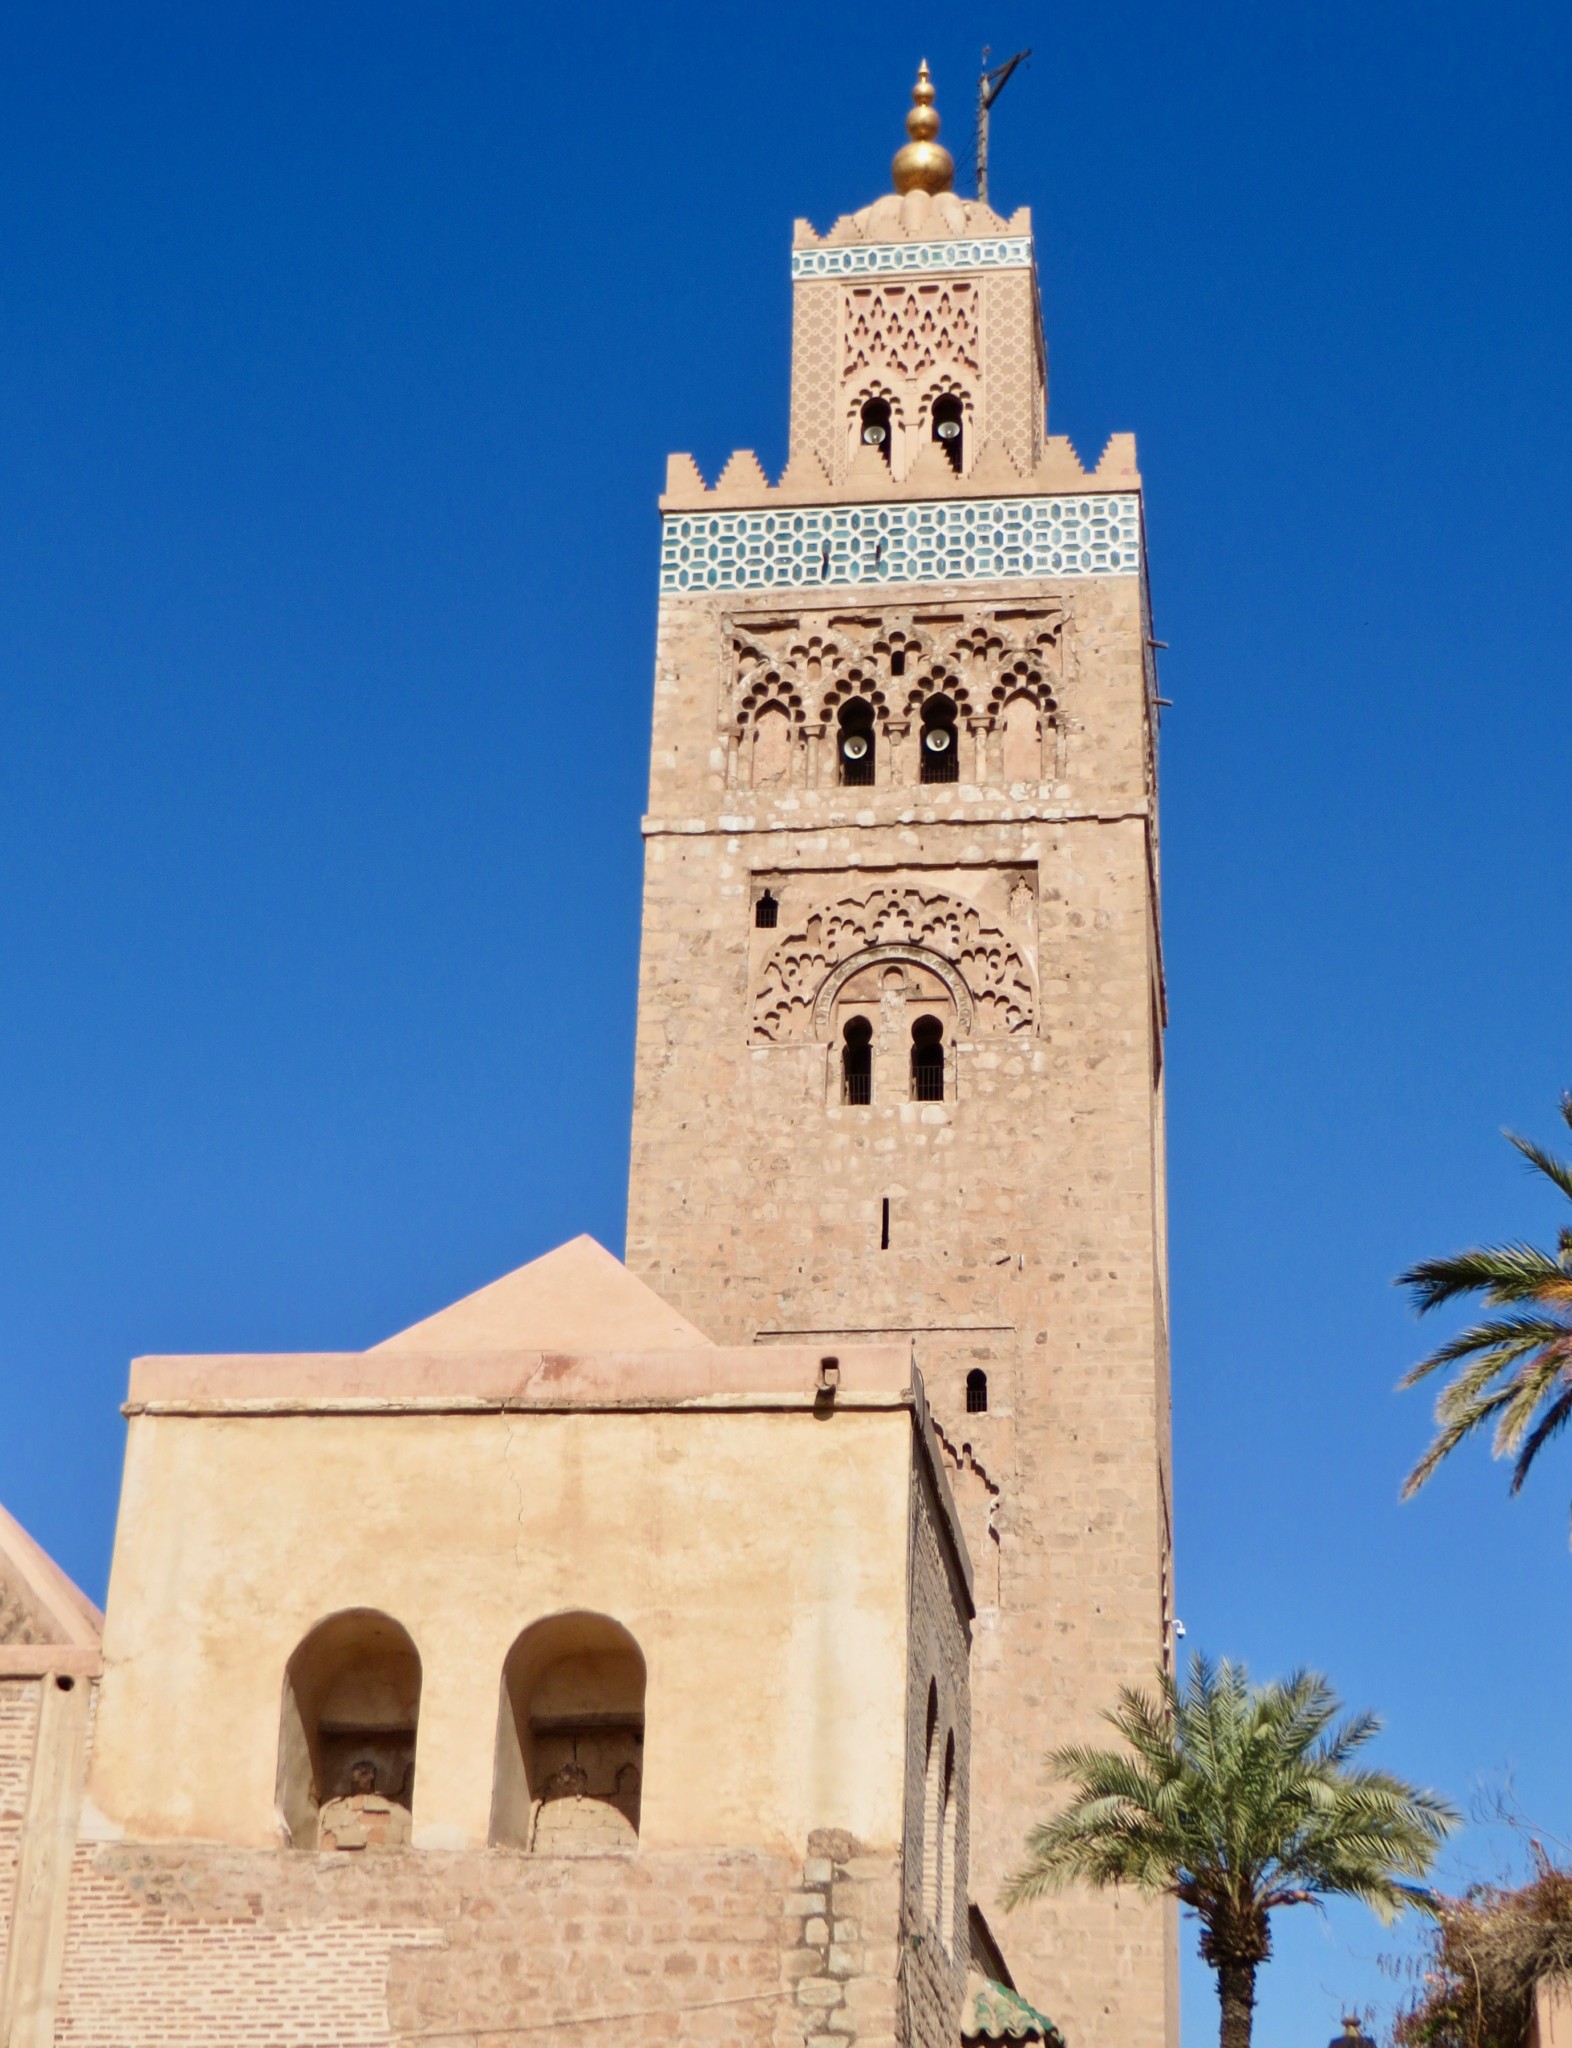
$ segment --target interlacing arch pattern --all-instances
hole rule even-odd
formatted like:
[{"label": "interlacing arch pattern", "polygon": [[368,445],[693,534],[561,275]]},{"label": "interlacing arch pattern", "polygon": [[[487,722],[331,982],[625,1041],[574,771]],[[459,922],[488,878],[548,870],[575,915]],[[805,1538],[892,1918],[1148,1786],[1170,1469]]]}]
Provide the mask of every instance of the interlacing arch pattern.
[{"label": "interlacing arch pattern", "polygon": [[882,726],[889,718],[889,707],[886,692],[880,687],[877,675],[859,664],[853,667],[825,694],[820,707],[820,722],[827,730],[832,726],[844,705],[854,698],[864,699],[871,705],[874,717]]},{"label": "interlacing arch pattern", "polygon": [[1051,683],[1046,682],[1040,666],[1030,658],[1023,656],[1014,661],[999,677],[989,692],[988,704],[990,713],[996,718],[1007,702],[1024,695],[1035,705],[1044,719],[1051,722],[1057,717],[1058,705]]},{"label": "interlacing arch pattern", "polygon": [[[1057,682],[1065,617],[1051,611],[1027,621],[978,620],[937,631],[912,622],[837,621],[836,632],[802,632],[785,624],[755,633],[741,628],[731,637],[732,674],[725,728],[734,762],[742,762],[760,715],[777,707],[786,714],[794,750],[810,736],[833,735],[840,712],[854,698],[868,702],[879,730],[899,734],[920,719],[923,705],[936,695],[950,698],[963,725],[986,736],[985,749],[993,746],[1008,707],[1024,697],[1034,706],[1045,732],[1060,722]],[[821,757],[820,775],[833,774],[832,756]]]},{"label": "interlacing arch pattern", "polygon": [[946,697],[954,704],[958,718],[965,720],[974,716],[974,708],[968,686],[953,671],[936,664],[931,670],[919,677],[907,694],[905,701],[905,710],[908,716],[915,717],[930,699],[940,696]]},{"label": "interlacing arch pattern", "polygon": [[855,287],[846,294],[842,379],[854,378],[878,368],[907,381],[944,367],[958,366],[976,373],[978,366],[977,288],[970,282],[958,280],[942,284]]},{"label": "interlacing arch pattern", "polygon": [[786,711],[794,727],[801,727],[805,721],[805,710],[802,696],[791,681],[784,678],[777,669],[761,667],[757,669],[739,705],[737,723],[739,734],[757,719],[759,712],[767,706],[776,706]]},{"label": "interlacing arch pattern", "polygon": [[881,948],[920,949],[957,970],[971,999],[973,1034],[978,1037],[1009,1035],[1032,1029],[1035,1011],[1031,969],[1014,942],[973,905],[944,891],[881,885],[818,907],[774,944],[762,965],[754,999],[753,1031],[756,1041],[781,1043],[813,1037],[816,1004],[826,980],[842,965],[867,952],[871,965]]},{"label": "interlacing arch pattern", "polygon": [[945,397],[956,397],[961,403],[968,444],[971,444],[975,428],[975,408],[972,394],[968,388],[948,375],[939,377],[924,389],[917,405],[917,425],[920,439],[926,440],[931,434],[931,421],[934,407],[938,400]]},{"label": "interlacing arch pattern", "polygon": [[853,453],[860,441],[864,408],[872,401],[881,400],[888,405],[890,413],[890,428],[892,436],[898,438],[905,428],[905,410],[900,394],[884,381],[876,378],[859,383],[851,393],[847,404],[845,423]]}]

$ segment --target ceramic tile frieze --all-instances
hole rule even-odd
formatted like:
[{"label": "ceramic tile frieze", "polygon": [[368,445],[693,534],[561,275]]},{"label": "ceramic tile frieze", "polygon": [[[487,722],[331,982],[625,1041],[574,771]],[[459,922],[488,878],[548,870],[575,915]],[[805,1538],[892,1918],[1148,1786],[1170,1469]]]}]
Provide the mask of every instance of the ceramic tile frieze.
[{"label": "ceramic tile frieze", "polygon": [[661,582],[662,591],[789,588],[894,584],[948,584],[1029,578],[1137,575],[1141,565],[1140,502],[1134,493],[1101,493],[1072,497],[1023,497],[867,506],[668,513],[663,520]]},{"label": "ceramic tile frieze", "polygon": [[1019,269],[1031,267],[1030,238],[1023,236],[920,243],[865,244],[799,249],[792,251],[792,276],[794,280],[871,275],[989,269]]}]

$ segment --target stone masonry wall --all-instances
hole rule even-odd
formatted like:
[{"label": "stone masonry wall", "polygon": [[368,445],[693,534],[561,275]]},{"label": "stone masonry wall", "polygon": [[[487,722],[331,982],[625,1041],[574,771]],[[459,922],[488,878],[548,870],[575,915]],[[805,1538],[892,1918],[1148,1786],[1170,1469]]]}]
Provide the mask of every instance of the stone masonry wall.
[{"label": "stone masonry wall", "polygon": [[868,1857],[848,1836],[814,1837],[805,1862],[763,1852],[665,1852],[627,1856],[540,1857],[502,1850],[457,1854],[402,1850],[356,1856],[227,1850],[206,1845],[99,1845],[77,1853],[56,2041],[63,2048],[414,2048],[423,2041],[615,2040],[621,2048],[704,2042],[775,2047],[895,2048],[898,1875],[893,1857]]},{"label": "stone masonry wall", "polygon": [[[970,1945],[967,1925],[971,1720],[968,1678],[970,1604],[952,1552],[942,1536],[942,1511],[925,1460],[914,1460],[910,1562],[910,1643],[906,1741],[906,1833],[903,1845],[901,1896],[902,1961],[908,2039],[912,2048],[952,2048],[957,2036]],[[953,1865],[943,1891],[945,1909],[937,1919],[928,1909],[933,1886],[924,1878],[934,1867],[940,1821],[930,1793],[940,1776],[948,1738],[955,1740],[954,1827],[949,1831]],[[935,1689],[937,1709],[930,1744],[939,1768],[930,1774],[929,1686]]]},{"label": "stone masonry wall", "polygon": [[37,1729],[42,1681],[36,1678],[0,1681],[0,1977],[3,1967],[16,1882],[19,1841],[26,1810]]},{"label": "stone masonry wall", "polygon": [[[1155,814],[1140,583],[1129,577],[1012,587],[842,593],[835,603],[684,597],[665,600],[658,649],[627,1257],[631,1268],[720,1342],[910,1335],[927,1386],[978,1576],[972,1681],[971,1884],[990,1916],[1042,1797],[1041,1755],[1053,1743],[1095,1737],[1121,1682],[1148,1683],[1163,1652],[1169,1444]],[[739,787],[726,747],[738,620],[805,642],[851,618],[864,647],[992,608],[1006,638],[1025,614],[1064,613],[1055,741],[1036,785],[892,781],[892,742],[873,788],[840,787],[806,760],[773,788]],[[893,1066],[877,1073],[871,1106],[843,1104],[829,1032],[798,1028],[761,1043],[754,994],[772,932],[755,927],[754,900],[768,886],[782,931],[877,888],[953,900],[1028,962],[1034,1011],[1028,1027],[959,1041],[944,1102],[910,1101]],[[1157,2048],[1173,2039],[1168,1930],[1157,1906],[1074,1895],[1021,1912],[1002,1929],[1018,1982],[1080,2048]],[[966,1375],[987,1373],[987,1412],[967,1412]],[[968,729],[968,761],[987,756]]]}]

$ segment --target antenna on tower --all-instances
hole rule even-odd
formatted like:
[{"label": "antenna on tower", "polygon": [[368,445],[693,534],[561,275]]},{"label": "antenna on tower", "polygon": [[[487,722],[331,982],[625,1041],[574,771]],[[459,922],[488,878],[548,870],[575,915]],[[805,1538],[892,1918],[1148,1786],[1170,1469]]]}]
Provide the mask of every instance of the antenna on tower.
[{"label": "antenna on tower", "polygon": [[988,196],[987,179],[989,122],[990,112],[1015,70],[1033,54],[1029,48],[1018,52],[998,67],[988,68],[991,46],[984,46],[982,52],[982,69],[979,82],[976,155],[978,199],[986,204]]}]

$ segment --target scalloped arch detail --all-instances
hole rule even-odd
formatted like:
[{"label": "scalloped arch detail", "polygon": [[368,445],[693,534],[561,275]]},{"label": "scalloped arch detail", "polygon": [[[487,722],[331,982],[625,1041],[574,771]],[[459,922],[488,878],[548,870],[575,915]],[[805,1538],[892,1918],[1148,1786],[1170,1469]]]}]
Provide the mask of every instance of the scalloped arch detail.
[{"label": "scalloped arch detail", "polygon": [[1014,941],[970,903],[947,892],[906,885],[876,886],[818,906],[778,940],[764,960],[754,998],[752,1026],[755,1041],[778,1043],[825,1036],[833,992],[848,976],[838,971],[871,964],[881,958],[915,957],[936,970],[952,986],[963,1027],[972,1037],[1001,1036],[1031,1030],[1036,1016],[1031,971]]}]

